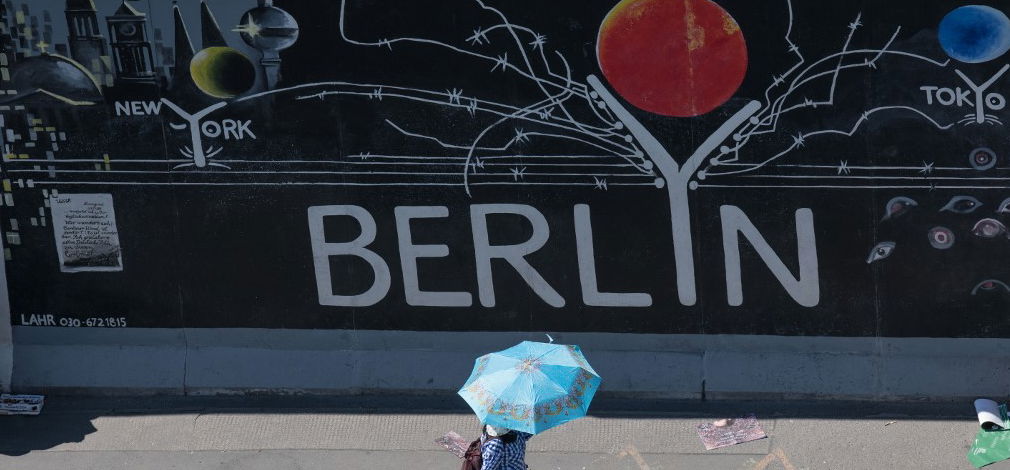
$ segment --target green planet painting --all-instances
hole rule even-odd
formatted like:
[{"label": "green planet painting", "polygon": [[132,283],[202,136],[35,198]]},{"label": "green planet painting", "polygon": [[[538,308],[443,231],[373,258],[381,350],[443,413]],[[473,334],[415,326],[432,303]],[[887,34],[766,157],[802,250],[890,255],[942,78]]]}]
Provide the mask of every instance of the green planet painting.
[{"label": "green planet painting", "polygon": [[197,53],[190,62],[190,72],[194,82],[199,89],[208,95],[218,98],[227,99],[236,97],[252,87],[255,81],[256,72],[252,63],[244,54],[231,47],[208,47]]}]

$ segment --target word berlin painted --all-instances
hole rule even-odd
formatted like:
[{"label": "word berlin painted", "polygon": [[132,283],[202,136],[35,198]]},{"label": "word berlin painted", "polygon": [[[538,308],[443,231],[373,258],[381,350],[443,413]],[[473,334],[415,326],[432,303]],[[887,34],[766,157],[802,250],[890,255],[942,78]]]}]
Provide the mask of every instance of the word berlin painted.
[{"label": "word berlin painted", "polygon": [[[307,211],[319,303],[326,306],[363,307],[374,305],[384,299],[390,290],[392,274],[386,261],[368,247],[374,242],[377,232],[375,218],[364,208],[352,205],[312,206]],[[491,260],[502,259],[520,275],[531,290],[548,305],[557,308],[565,307],[566,301],[525,257],[543,248],[550,236],[550,230],[543,214],[532,206],[516,204],[476,204],[469,207],[480,304],[488,309],[497,305]],[[742,210],[734,206],[722,206],[721,211],[727,294],[727,304],[738,307],[744,302],[739,245],[741,236],[755,248],[761,259],[792,298],[804,307],[817,306],[820,296],[817,255],[812,212],[809,208],[796,211],[796,232],[800,277],[794,276]],[[439,258],[448,256],[450,248],[443,244],[416,245],[412,242],[410,221],[414,219],[449,217],[449,209],[443,206],[399,206],[394,209],[398,244],[406,302],[412,306],[447,307],[470,307],[474,303],[470,292],[428,292],[420,290],[417,260],[421,258]],[[583,303],[588,306],[623,307],[652,307],[650,293],[625,293],[603,292],[598,285],[590,206],[584,204],[574,205],[574,229],[577,246],[577,266]],[[374,274],[374,281],[367,290],[357,293],[335,293],[331,275],[331,257],[357,257],[368,263]],[[488,215],[509,214],[521,216],[533,225],[532,236],[521,244],[494,245],[489,242]],[[323,222],[324,217],[352,217],[360,227],[360,233],[350,242],[328,242]]]}]

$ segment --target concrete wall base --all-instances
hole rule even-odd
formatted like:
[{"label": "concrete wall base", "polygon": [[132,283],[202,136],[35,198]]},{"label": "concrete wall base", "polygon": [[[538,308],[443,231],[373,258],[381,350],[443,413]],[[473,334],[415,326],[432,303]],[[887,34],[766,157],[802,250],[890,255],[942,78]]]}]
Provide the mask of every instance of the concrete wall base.
[{"label": "concrete wall base", "polygon": [[[51,393],[120,394],[224,394],[285,393],[310,394],[406,393],[439,394],[455,392],[469,375],[476,357],[486,352],[503,349],[523,340],[545,341],[543,335],[526,333],[228,329],[76,329],[14,326],[14,386],[18,391]],[[603,380],[600,396],[679,399],[829,398],[868,400],[945,400],[1005,395],[1010,388],[1010,339],[851,338],[712,335],[643,335],[596,333],[552,333],[557,343],[579,344]]]}]

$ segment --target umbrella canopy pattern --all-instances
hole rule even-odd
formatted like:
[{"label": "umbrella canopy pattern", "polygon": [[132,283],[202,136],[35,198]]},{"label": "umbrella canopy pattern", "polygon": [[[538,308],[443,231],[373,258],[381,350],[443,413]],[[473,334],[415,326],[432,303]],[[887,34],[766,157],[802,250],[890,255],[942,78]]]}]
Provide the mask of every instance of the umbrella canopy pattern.
[{"label": "umbrella canopy pattern", "polygon": [[472,373],[459,392],[484,423],[535,434],[585,415],[601,380],[586,360],[578,346],[525,341],[506,350],[485,355],[477,359]]}]

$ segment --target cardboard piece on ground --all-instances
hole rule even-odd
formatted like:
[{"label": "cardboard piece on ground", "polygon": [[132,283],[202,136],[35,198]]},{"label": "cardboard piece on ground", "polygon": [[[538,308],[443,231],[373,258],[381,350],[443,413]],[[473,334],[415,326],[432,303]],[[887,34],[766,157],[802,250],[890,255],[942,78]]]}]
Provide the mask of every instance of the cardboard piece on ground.
[{"label": "cardboard piece on ground", "polygon": [[697,431],[706,450],[710,450],[756,440],[767,437],[753,413],[743,418],[718,420],[711,423],[704,423],[697,426]]},{"label": "cardboard piece on ground", "polygon": [[1006,404],[998,404],[992,400],[980,399],[975,401],[976,412],[981,429],[979,429],[967,456],[970,463],[977,468],[1010,458],[1010,430],[1010,421]]},{"label": "cardboard piece on ground", "polygon": [[44,396],[40,395],[20,395],[0,394],[0,415],[38,415],[42,410],[44,403]]},{"label": "cardboard piece on ground", "polygon": [[470,444],[470,441],[468,441],[455,432],[450,432],[435,440],[435,442],[444,447],[459,458],[463,458]]}]

